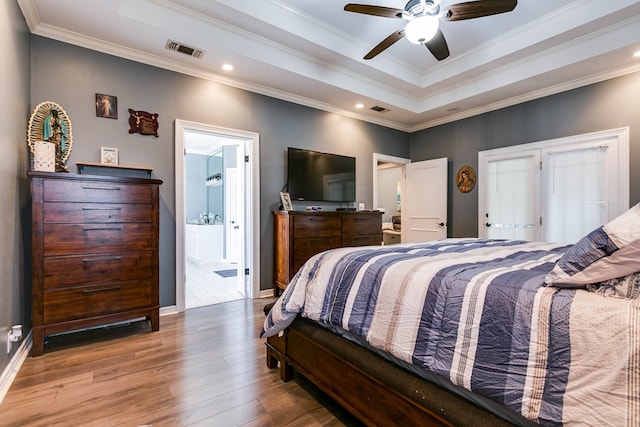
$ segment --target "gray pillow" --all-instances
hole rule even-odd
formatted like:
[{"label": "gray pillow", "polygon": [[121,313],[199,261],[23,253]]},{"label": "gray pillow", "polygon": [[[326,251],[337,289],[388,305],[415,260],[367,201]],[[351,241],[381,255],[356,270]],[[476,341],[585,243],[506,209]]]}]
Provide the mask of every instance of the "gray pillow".
[{"label": "gray pillow", "polygon": [[640,272],[640,203],[626,212],[590,233],[566,251],[556,263],[554,267],[546,276],[545,281],[546,285],[561,287],[582,287],[586,285],[624,277],[636,272]]}]

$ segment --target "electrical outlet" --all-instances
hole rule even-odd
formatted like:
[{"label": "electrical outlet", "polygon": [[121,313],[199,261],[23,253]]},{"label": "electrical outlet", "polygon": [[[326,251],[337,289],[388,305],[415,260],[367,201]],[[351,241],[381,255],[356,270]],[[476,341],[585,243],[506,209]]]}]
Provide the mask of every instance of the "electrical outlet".
[{"label": "electrical outlet", "polygon": [[22,338],[22,325],[14,325],[7,333],[7,354],[11,352],[12,346],[12,342],[17,342],[21,340]]}]

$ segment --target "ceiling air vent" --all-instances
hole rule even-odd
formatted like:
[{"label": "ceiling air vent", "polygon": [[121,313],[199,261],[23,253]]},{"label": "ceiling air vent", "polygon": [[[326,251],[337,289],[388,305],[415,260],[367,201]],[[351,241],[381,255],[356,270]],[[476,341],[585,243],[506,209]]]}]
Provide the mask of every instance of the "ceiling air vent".
[{"label": "ceiling air vent", "polygon": [[379,106],[374,106],[370,108],[372,110],[380,113],[384,113],[390,111],[389,109]]},{"label": "ceiling air vent", "polygon": [[206,53],[202,50],[194,48],[172,40],[168,40],[165,47],[166,49],[175,51],[194,57],[200,59]]}]

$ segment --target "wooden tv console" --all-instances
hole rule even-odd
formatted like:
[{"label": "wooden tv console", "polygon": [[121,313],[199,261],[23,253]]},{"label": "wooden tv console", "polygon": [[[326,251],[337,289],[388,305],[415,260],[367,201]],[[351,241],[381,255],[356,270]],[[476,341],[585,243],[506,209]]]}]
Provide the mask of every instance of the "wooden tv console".
[{"label": "wooden tv console", "polygon": [[274,211],[274,296],[278,295],[280,290],[285,289],[289,282],[304,263],[315,254],[334,248],[353,246],[381,245],[382,239],[382,213],[377,211]]}]

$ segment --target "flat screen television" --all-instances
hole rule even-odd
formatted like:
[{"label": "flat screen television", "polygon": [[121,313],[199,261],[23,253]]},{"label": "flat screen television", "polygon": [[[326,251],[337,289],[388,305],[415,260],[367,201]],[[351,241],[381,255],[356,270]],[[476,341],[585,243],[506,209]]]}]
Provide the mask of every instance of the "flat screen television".
[{"label": "flat screen television", "polygon": [[336,202],[355,202],[355,185],[356,159],[352,157],[288,147],[288,191],[292,200]]}]

